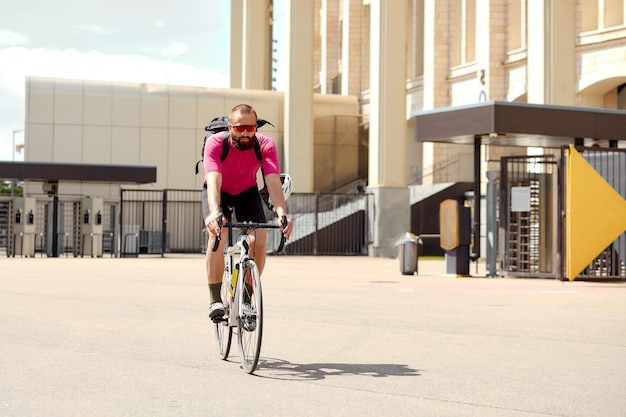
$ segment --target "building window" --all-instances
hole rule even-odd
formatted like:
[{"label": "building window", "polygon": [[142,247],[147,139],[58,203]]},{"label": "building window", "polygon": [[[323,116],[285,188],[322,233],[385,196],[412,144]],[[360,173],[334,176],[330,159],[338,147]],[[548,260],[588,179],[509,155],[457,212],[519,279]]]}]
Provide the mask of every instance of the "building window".
[{"label": "building window", "polygon": [[581,14],[581,32],[587,32],[601,30],[624,25],[624,0],[580,0]]},{"label": "building window", "polygon": [[598,0],[581,0],[580,4],[581,6],[581,31],[583,32],[594,31],[598,29]]},{"label": "building window", "polygon": [[523,0],[508,0],[507,6],[508,36],[508,51],[513,51],[525,48],[525,31],[524,31],[526,20],[525,5]]},{"label": "building window", "polygon": [[465,56],[464,63],[472,62],[476,60],[476,0],[465,0],[465,15],[464,22]]},{"label": "building window", "polygon": [[361,53],[362,59],[361,65],[362,71],[361,79],[362,81],[362,86],[361,91],[370,90],[370,47],[371,25],[371,8],[369,4],[365,4],[363,10],[363,15],[364,21],[363,30],[362,55]]},{"label": "building window", "polygon": [[604,23],[603,28],[608,28],[618,26],[622,26],[624,23],[624,0],[600,0],[600,3],[604,3],[603,4]]},{"label": "building window", "polygon": [[476,0],[453,0],[452,15],[450,33],[451,31],[451,62],[453,66],[457,66],[475,61],[476,35]]}]

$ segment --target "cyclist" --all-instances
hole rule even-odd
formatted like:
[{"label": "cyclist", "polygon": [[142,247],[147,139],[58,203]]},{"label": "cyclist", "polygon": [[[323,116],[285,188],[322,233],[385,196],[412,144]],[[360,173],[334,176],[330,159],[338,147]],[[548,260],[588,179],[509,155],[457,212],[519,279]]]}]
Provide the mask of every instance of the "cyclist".
[{"label": "cyclist", "polygon": [[[220,132],[213,135],[206,140],[204,155],[205,183],[202,195],[204,220],[209,234],[209,239],[205,258],[210,300],[209,315],[211,319],[225,315],[225,311],[220,294],[224,268],[223,247],[226,241],[227,228],[221,229],[217,221],[219,216],[227,211],[229,207],[233,207],[237,221],[266,222],[265,214],[257,186],[257,172],[262,165],[269,197],[279,218],[279,224],[285,237],[289,238],[293,228],[293,221],[288,219],[287,224],[282,224],[282,216],[287,216],[276,146],[271,138],[256,132],[257,122],[257,113],[249,104],[239,104],[231,110],[227,132]],[[266,259],[267,229],[256,229],[256,236],[251,235],[250,252],[262,274]],[[228,143],[229,148],[226,158],[221,162],[223,147],[222,141],[225,134],[229,134]],[[216,237],[219,233],[223,234],[217,251],[211,251]],[[259,142],[262,157],[260,162],[255,153],[254,140]]]}]

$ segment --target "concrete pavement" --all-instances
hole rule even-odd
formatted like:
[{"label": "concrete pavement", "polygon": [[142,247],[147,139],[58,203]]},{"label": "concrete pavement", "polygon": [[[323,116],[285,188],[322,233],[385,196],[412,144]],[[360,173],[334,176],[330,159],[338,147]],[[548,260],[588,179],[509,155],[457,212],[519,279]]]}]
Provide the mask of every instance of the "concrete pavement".
[{"label": "concrete pavement", "polygon": [[170,256],[163,258],[0,258],[0,416],[225,416],[246,414],[256,416],[511,416],[626,416],[626,284],[570,283],[538,279],[447,278],[443,261],[420,261],[418,276],[401,276],[397,260],[361,257],[269,257],[263,280],[265,315],[263,345],[259,368],[253,377],[240,370],[235,341],[228,362],[217,359],[213,329],[206,315],[208,300],[202,255]]}]

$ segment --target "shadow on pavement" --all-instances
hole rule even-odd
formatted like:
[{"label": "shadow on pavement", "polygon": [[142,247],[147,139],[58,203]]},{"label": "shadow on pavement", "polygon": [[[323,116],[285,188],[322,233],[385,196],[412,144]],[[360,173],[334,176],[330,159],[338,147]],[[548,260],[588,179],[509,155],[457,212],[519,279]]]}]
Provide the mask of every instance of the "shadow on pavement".
[{"label": "shadow on pavement", "polygon": [[392,364],[363,364],[329,363],[295,364],[284,360],[268,358],[261,358],[257,370],[257,376],[273,379],[288,380],[322,380],[331,376],[352,375],[358,375],[376,377],[403,376],[421,376],[419,370],[410,368],[406,365]]}]

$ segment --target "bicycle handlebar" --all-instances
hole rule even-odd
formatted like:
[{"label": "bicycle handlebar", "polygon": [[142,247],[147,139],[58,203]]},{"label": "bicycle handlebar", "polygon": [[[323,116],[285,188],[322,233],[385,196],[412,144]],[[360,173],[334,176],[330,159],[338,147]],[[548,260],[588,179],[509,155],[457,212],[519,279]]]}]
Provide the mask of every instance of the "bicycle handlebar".
[{"label": "bicycle handlebar", "polygon": [[[235,228],[240,228],[246,230],[251,230],[259,228],[274,229],[280,229],[282,230],[280,225],[269,223],[245,222],[237,222],[233,223],[227,223],[224,227]],[[279,245],[275,253],[279,253],[283,250],[286,240],[285,235],[281,233],[281,237]],[[215,252],[219,246],[221,239],[221,235],[217,235],[213,246],[211,251]],[[223,214],[221,214],[217,220],[219,226],[222,227],[223,219]],[[287,217],[282,215],[281,219],[283,225],[287,225]]]}]

